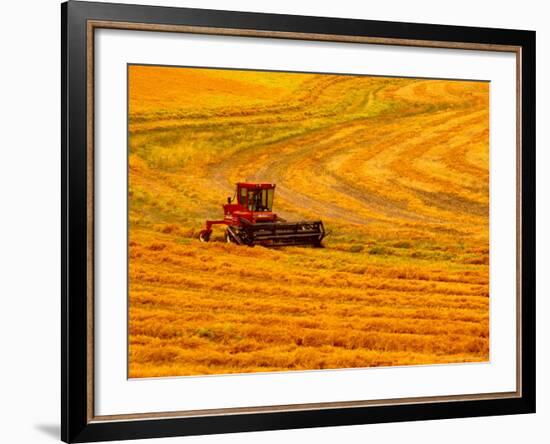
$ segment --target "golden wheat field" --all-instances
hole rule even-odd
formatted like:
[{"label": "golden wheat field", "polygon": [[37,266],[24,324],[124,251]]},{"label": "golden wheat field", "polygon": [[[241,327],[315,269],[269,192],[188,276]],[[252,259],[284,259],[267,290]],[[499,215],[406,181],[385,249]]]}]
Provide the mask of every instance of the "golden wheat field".
[{"label": "golden wheat field", "polygon": [[[129,99],[129,378],[488,361],[489,355],[489,83],[482,82],[186,68],[131,65],[128,69]],[[221,206],[239,181],[276,183],[273,211],[289,220],[322,219],[328,234],[321,249],[292,247],[274,249],[223,243],[224,228],[216,225],[210,243],[200,243],[196,237],[207,219],[219,219],[223,215]]]}]

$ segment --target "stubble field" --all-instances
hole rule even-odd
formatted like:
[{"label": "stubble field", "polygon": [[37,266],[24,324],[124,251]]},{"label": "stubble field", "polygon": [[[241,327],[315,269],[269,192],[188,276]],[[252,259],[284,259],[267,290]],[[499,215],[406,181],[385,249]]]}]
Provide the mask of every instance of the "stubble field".
[{"label": "stubble field", "polygon": [[[489,218],[489,84],[475,82],[137,66],[129,66],[129,377],[146,377],[487,361],[489,356]],[[196,238],[206,219],[221,218],[221,206],[239,181],[276,182],[274,211],[289,220],[322,219],[329,234],[322,249],[243,247],[223,243],[223,228],[215,228],[211,243],[200,243]]]}]

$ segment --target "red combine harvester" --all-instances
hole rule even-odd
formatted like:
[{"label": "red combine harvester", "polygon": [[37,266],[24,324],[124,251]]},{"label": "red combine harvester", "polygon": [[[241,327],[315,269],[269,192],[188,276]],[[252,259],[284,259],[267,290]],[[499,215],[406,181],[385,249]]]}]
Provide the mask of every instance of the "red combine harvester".
[{"label": "red combine harvester", "polygon": [[212,233],[212,225],[223,224],[227,226],[225,236],[226,241],[241,245],[283,246],[307,245],[317,247],[321,247],[321,242],[325,235],[324,227],[322,221],[287,222],[272,211],[275,184],[261,183],[237,183],[235,196],[227,199],[227,204],[223,205],[224,216],[223,220],[206,220],[206,228],[199,233],[199,239],[203,242],[208,242]]}]

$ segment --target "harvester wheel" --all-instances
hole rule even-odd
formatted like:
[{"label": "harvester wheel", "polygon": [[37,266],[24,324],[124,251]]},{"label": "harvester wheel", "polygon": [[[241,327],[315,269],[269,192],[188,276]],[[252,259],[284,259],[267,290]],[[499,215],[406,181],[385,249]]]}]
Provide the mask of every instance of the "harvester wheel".
[{"label": "harvester wheel", "polygon": [[211,231],[207,230],[201,230],[199,234],[199,240],[202,242],[208,242],[210,239]]}]

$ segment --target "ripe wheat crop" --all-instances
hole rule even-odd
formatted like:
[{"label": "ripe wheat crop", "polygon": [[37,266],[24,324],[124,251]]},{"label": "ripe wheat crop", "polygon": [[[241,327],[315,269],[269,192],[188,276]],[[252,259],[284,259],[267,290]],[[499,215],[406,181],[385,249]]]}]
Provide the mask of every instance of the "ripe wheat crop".
[{"label": "ripe wheat crop", "polygon": [[[129,66],[129,377],[173,376],[487,361],[489,357],[489,84],[481,82],[140,66]],[[322,249],[245,247],[223,243],[223,228],[216,226],[210,243],[200,243],[196,238],[206,219],[220,219],[221,206],[239,181],[276,183],[274,211],[289,220],[322,219],[329,234]]]}]

